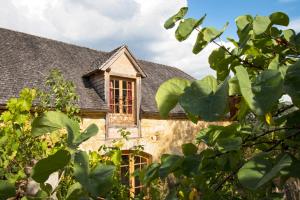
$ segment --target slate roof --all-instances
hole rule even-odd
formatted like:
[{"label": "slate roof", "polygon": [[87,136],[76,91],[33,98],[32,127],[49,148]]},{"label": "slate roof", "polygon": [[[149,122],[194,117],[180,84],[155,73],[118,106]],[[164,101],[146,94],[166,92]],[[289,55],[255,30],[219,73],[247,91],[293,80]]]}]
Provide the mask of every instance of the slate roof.
[{"label": "slate roof", "polygon": [[[61,42],[1,28],[0,29],[0,105],[4,106],[9,98],[18,96],[19,91],[25,87],[34,87],[39,88],[44,84],[45,79],[48,75],[50,70],[56,68],[62,71],[65,78],[74,82],[77,91],[80,96],[80,100],[79,104],[81,109],[93,111],[107,111],[107,106],[104,102],[83,76],[92,71],[111,57],[117,49],[110,52],[104,52]],[[173,77],[179,77],[194,80],[194,78],[176,68],[141,60],[138,60],[139,65],[148,77],[142,79],[142,112],[147,113],[157,113],[155,98],[155,94],[160,84],[165,81]],[[172,112],[173,114],[182,113],[182,109],[178,105]]]}]

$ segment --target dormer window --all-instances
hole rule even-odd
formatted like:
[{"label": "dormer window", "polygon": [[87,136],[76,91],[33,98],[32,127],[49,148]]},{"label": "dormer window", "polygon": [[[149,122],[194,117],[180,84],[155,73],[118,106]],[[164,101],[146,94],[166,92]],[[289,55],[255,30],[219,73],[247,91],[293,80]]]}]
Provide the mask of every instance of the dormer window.
[{"label": "dormer window", "polygon": [[110,121],[110,125],[117,126],[122,126],[135,125],[136,119],[135,120],[136,116],[135,109],[136,111],[135,96],[135,79],[123,78],[112,76],[110,77],[109,86],[109,97]]},{"label": "dormer window", "polygon": [[133,94],[134,88],[133,90],[134,81],[129,79],[125,80],[120,79],[116,78],[111,78],[110,81],[110,92],[109,96],[110,112],[112,113],[129,114],[133,114],[134,104]]}]

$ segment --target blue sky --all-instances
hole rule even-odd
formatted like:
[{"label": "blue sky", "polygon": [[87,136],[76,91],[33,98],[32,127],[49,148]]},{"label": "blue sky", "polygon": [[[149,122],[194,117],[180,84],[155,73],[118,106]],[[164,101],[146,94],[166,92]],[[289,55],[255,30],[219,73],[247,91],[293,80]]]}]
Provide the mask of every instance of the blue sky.
[{"label": "blue sky", "polygon": [[232,35],[236,33],[235,24],[234,19],[238,16],[246,14],[257,15],[268,15],[273,12],[280,11],[287,13],[292,21],[300,18],[300,0],[227,0],[229,1],[221,0],[188,0],[189,10],[189,16],[197,18],[201,17],[205,12],[207,15],[204,26],[215,26],[221,28],[227,21],[231,24],[226,32],[226,35]]},{"label": "blue sky", "polygon": [[[300,0],[188,0],[78,0],[0,0],[0,27],[10,29],[44,37],[91,48],[104,51],[110,51],[121,45],[126,44],[137,58],[148,60],[177,67],[197,78],[201,78],[208,74],[215,73],[209,68],[208,57],[211,52],[216,46],[210,45],[197,55],[192,54],[192,49],[196,38],[196,34],[192,34],[188,40],[180,43],[175,39],[174,35],[175,29],[166,31],[163,27],[164,21],[169,17],[177,12],[179,8],[188,5],[190,7],[188,15],[196,18],[200,17],[206,13],[207,17],[203,25],[206,26],[213,26],[221,28],[228,20],[230,24],[224,36],[233,36],[236,30],[234,20],[237,16],[245,14],[260,15],[268,15],[275,11],[285,11],[291,18],[291,27],[300,32]],[[228,45],[223,36],[224,44]]]}]

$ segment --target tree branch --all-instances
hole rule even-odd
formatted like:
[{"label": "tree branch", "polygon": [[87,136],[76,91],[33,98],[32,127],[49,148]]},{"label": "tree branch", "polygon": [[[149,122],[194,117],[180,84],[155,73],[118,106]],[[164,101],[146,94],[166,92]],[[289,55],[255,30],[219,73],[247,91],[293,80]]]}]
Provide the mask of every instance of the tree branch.
[{"label": "tree branch", "polygon": [[236,57],[234,58],[238,59],[241,64],[246,65],[249,67],[255,68],[261,70],[263,70],[263,68],[259,66],[257,66],[253,64],[248,61],[243,59],[229,51],[225,46],[221,45],[215,41],[213,40],[212,42],[224,50],[230,55]]}]

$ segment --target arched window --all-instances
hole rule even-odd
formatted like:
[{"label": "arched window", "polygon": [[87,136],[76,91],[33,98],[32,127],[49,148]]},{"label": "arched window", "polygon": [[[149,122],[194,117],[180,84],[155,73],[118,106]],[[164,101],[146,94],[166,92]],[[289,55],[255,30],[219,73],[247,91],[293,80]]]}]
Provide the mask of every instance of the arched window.
[{"label": "arched window", "polygon": [[130,150],[123,150],[122,153],[121,174],[121,180],[124,185],[129,185],[130,189],[131,196],[135,196],[139,194],[143,188],[143,186],[138,177],[135,177],[131,175],[137,170],[141,170],[152,162],[152,157],[150,154],[143,152],[138,152]]}]

